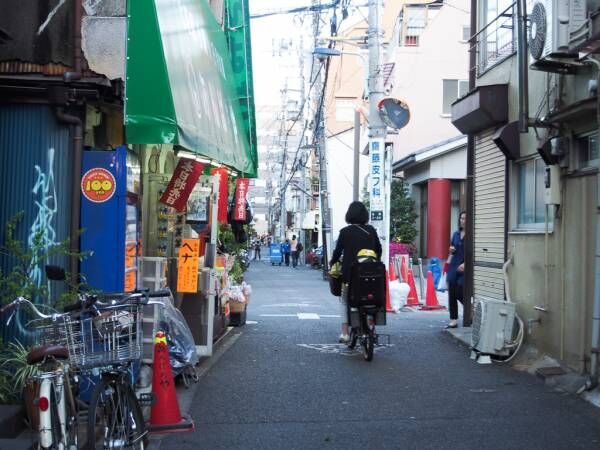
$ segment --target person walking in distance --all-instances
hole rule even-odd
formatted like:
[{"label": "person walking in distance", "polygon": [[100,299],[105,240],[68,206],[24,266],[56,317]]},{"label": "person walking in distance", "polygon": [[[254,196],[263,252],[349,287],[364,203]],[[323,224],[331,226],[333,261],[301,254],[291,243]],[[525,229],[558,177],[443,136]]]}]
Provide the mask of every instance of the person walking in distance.
[{"label": "person walking in distance", "polygon": [[282,251],[283,253],[286,266],[289,266],[290,262],[290,257],[291,247],[289,239],[285,239],[285,241],[282,245]]},{"label": "person walking in distance", "polygon": [[299,258],[299,255],[303,248],[301,243],[297,240],[296,235],[292,235],[292,240],[290,244],[291,255],[292,259],[292,267],[295,268],[297,267]]},{"label": "person walking in distance", "polygon": [[466,216],[466,212],[462,211],[459,216],[458,230],[453,233],[449,250],[447,278],[450,320],[446,328],[456,328],[458,325],[458,302],[460,301],[463,305],[463,315],[465,303],[463,295],[464,277],[464,262],[465,252],[464,247]]},{"label": "person walking in distance", "polygon": [[258,239],[256,239],[254,247],[255,252],[254,257],[255,261],[257,258],[260,262],[261,258],[261,241]]},{"label": "person walking in distance", "polygon": [[381,258],[382,248],[377,232],[374,227],[368,224],[369,215],[365,205],[361,202],[355,201],[350,204],[345,217],[345,220],[349,225],[341,229],[339,235],[330,263],[330,268],[341,259],[342,263],[342,294],[340,298],[340,311],[342,319],[342,327],[339,342],[344,343],[348,342],[349,338],[349,334],[347,302],[352,265],[356,262],[358,251],[365,249],[373,250],[376,253],[378,261]]}]

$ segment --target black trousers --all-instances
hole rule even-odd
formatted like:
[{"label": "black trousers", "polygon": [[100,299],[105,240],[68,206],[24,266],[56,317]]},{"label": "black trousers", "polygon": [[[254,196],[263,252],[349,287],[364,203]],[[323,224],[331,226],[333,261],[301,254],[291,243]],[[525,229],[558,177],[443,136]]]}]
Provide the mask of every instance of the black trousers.
[{"label": "black trousers", "polygon": [[284,254],[285,258],[284,258],[286,266],[289,266],[290,260],[290,253],[287,252]]},{"label": "black trousers", "polygon": [[448,283],[448,296],[449,304],[450,320],[458,320],[458,302],[460,301],[464,308],[465,303],[463,297],[463,286],[459,285],[455,283]]}]

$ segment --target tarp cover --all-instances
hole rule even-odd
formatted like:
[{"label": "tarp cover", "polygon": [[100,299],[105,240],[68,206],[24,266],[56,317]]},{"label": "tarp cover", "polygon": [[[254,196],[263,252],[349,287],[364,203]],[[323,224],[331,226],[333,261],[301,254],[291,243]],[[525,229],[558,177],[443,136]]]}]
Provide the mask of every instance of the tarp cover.
[{"label": "tarp cover", "polygon": [[128,2],[128,28],[126,82],[126,114],[125,119],[127,142],[134,144],[177,144],[194,153],[211,158],[232,168],[249,177],[256,177],[256,158],[250,148],[239,110],[239,101],[234,92],[234,77],[224,34],[213,15],[206,0],[155,0]]}]

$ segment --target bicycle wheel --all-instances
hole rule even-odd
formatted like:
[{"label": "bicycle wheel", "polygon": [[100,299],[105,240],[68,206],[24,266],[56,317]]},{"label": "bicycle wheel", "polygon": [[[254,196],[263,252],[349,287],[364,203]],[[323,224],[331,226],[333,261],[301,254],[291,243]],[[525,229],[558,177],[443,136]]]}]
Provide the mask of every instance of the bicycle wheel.
[{"label": "bicycle wheel", "polygon": [[88,450],[104,450],[113,449],[144,450],[146,446],[146,434],[142,411],[130,385],[123,377],[117,375],[102,378],[96,386],[89,405],[87,434]]},{"label": "bicycle wheel", "polygon": [[374,349],[374,336],[372,330],[369,330],[367,335],[363,338],[363,358],[367,361],[372,361],[373,357]]}]

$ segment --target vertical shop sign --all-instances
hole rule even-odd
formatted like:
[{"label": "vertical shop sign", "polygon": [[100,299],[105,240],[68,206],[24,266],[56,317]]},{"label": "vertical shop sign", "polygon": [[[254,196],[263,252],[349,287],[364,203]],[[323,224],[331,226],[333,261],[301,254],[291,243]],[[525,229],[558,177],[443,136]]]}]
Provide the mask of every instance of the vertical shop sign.
[{"label": "vertical shop sign", "polygon": [[219,185],[219,191],[218,214],[218,223],[227,223],[228,201],[228,173],[227,169],[223,168],[213,168],[210,172],[211,176],[212,175],[220,174]]},{"label": "vertical shop sign", "polygon": [[[371,222],[379,222],[383,220],[384,195],[383,197],[383,162],[381,150],[381,142],[376,141],[371,143],[370,156],[371,160],[370,169],[370,198]],[[376,224],[372,224],[377,228],[378,228]]]},{"label": "vertical shop sign", "polygon": [[246,203],[246,198],[248,190],[249,183],[249,179],[245,178],[238,178],[236,182],[235,202],[234,213],[234,220],[237,221],[244,222],[247,220]]},{"label": "vertical shop sign", "polygon": [[160,198],[160,202],[174,208],[179,212],[183,211],[190,195],[199,178],[203,171],[204,165],[194,160],[185,158],[181,158],[169,183],[164,193]]},{"label": "vertical shop sign", "polygon": [[199,250],[200,248],[200,243],[198,239],[184,239],[179,250],[178,264],[177,291],[184,293],[194,293],[198,291]]}]

